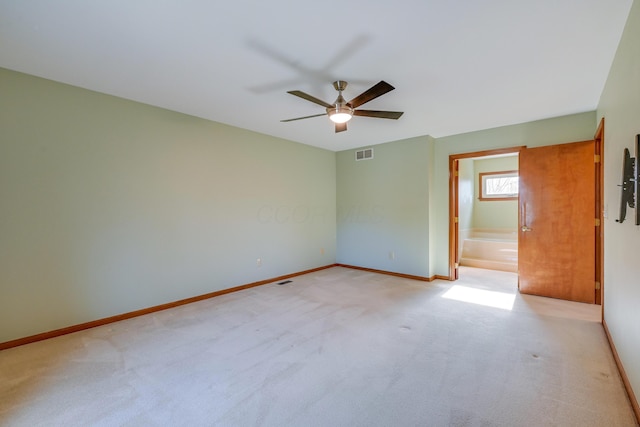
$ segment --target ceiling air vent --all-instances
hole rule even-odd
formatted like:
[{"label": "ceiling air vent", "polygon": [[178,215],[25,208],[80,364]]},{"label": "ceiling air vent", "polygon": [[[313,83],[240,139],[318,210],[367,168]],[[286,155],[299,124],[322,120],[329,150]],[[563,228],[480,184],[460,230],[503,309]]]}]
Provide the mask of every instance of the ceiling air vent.
[{"label": "ceiling air vent", "polygon": [[371,148],[370,148],[362,150],[356,151],[356,161],[372,159],[373,157],[373,149]]}]

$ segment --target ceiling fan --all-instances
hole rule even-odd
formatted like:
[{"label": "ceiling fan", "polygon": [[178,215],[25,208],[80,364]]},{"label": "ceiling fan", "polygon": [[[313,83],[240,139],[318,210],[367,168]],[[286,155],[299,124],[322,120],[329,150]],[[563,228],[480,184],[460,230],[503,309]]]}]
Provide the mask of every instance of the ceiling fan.
[{"label": "ceiling fan", "polygon": [[358,107],[396,88],[383,81],[381,81],[364,92],[347,102],[344,100],[342,93],[347,86],[347,82],[339,80],[333,83],[334,88],[340,93],[334,103],[330,104],[299,90],[288,91],[286,92],[327,108],[325,113],[284,120],[280,122],[286,122],[328,115],[331,120],[335,123],[335,133],[347,131],[347,122],[354,116],[361,116],[377,118],[393,119],[396,120],[402,116],[403,112],[368,110],[357,110]]}]

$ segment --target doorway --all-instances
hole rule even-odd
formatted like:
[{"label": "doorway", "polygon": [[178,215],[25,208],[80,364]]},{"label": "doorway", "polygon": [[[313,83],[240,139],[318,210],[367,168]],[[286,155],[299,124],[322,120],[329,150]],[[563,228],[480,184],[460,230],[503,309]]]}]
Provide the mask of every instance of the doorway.
[{"label": "doorway", "polygon": [[464,267],[471,267],[516,273],[518,268],[518,176],[519,162],[518,153],[503,154],[461,159],[458,160],[458,250],[459,266]]},{"label": "doorway", "polygon": [[[481,181],[475,177],[480,175],[476,173],[475,168],[470,172],[464,167],[476,159],[487,159],[517,156],[524,147],[515,147],[466,153],[451,155],[449,160],[450,178],[450,196],[449,200],[450,224],[449,246],[450,250],[449,257],[449,280],[458,280],[460,263],[464,247],[461,243],[461,239],[471,237],[467,235],[474,232],[473,226],[473,217],[468,213],[477,197],[482,198]],[[492,211],[502,203],[499,201],[489,201],[484,204],[487,208],[482,216],[490,216]],[[494,222],[492,227],[476,227],[480,228],[491,228],[501,231],[508,229],[508,227],[498,226]],[[484,242],[477,242],[478,248],[472,248],[471,251],[482,251]],[[487,230],[474,230],[479,233],[487,232]],[[511,220],[517,222],[517,210],[515,210],[516,217]],[[465,201],[460,203],[461,193]],[[487,222],[480,222],[479,225],[487,225]],[[501,263],[501,260],[488,260]],[[512,167],[504,172],[513,171]],[[467,262],[471,262],[472,257],[469,257]],[[513,206],[517,209],[517,205]]]},{"label": "doorway", "polygon": [[[462,248],[460,243],[461,231],[461,226],[466,227],[468,223],[461,223],[464,219],[459,199],[461,192],[466,190],[461,187],[460,165],[468,159],[513,155],[521,156],[526,147],[520,146],[502,149],[459,154],[450,156],[450,231],[449,276],[450,280],[457,280],[459,276],[459,270],[461,263]],[[590,234],[596,242],[595,249],[592,254],[595,267],[588,285],[591,286],[592,299],[582,302],[600,303],[601,288],[601,247],[602,231],[600,218],[601,214],[601,163],[603,124],[601,124],[596,135],[596,141],[591,155],[586,161],[595,166],[595,179],[585,186],[592,196],[595,194],[595,202],[592,209],[581,210],[589,213],[590,223],[595,226],[592,232],[583,227],[579,233],[584,234]],[[523,208],[519,202],[518,209],[518,238],[522,234],[520,228],[530,230],[526,223],[520,224],[522,220]],[[570,266],[563,266],[567,278],[571,276]],[[519,279],[531,279],[527,276],[522,276],[523,272],[519,271]],[[560,144],[562,147],[561,151],[573,144]],[[534,292],[530,292],[538,295],[558,297],[557,295],[546,295]],[[538,269],[544,270],[546,268],[541,264],[537,264]],[[518,251],[518,258],[522,257],[520,245]],[[527,238],[531,240],[534,233],[530,233]],[[528,292],[533,288],[529,287],[522,292]],[[595,221],[592,213],[595,209]],[[550,245],[554,245],[553,241],[548,243]],[[466,232],[463,227],[461,232]],[[526,282],[528,286],[530,282]]]}]

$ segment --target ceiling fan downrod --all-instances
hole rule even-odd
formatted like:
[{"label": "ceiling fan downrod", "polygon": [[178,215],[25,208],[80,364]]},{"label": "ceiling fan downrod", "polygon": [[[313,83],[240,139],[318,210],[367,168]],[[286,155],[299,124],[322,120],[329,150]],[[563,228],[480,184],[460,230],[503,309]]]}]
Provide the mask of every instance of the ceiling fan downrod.
[{"label": "ceiling fan downrod", "polygon": [[336,123],[345,123],[350,120],[353,116],[354,110],[346,101],[343,97],[342,92],[347,86],[347,82],[339,80],[332,83],[334,87],[339,93],[339,94],[336,100],[332,106],[326,108],[327,113],[330,119]]}]

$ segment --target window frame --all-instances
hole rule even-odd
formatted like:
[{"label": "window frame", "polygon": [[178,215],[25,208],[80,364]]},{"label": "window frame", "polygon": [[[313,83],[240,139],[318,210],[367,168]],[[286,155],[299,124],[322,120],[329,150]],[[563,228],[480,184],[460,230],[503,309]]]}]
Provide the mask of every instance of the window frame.
[{"label": "window frame", "polygon": [[518,200],[518,194],[512,195],[504,195],[506,196],[499,195],[491,196],[487,196],[485,192],[485,182],[487,178],[499,176],[507,176],[505,177],[514,176],[519,177],[519,170],[510,170],[508,171],[501,171],[485,172],[479,173],[479,195],[478,199],[481,201],[497,201]]}]

